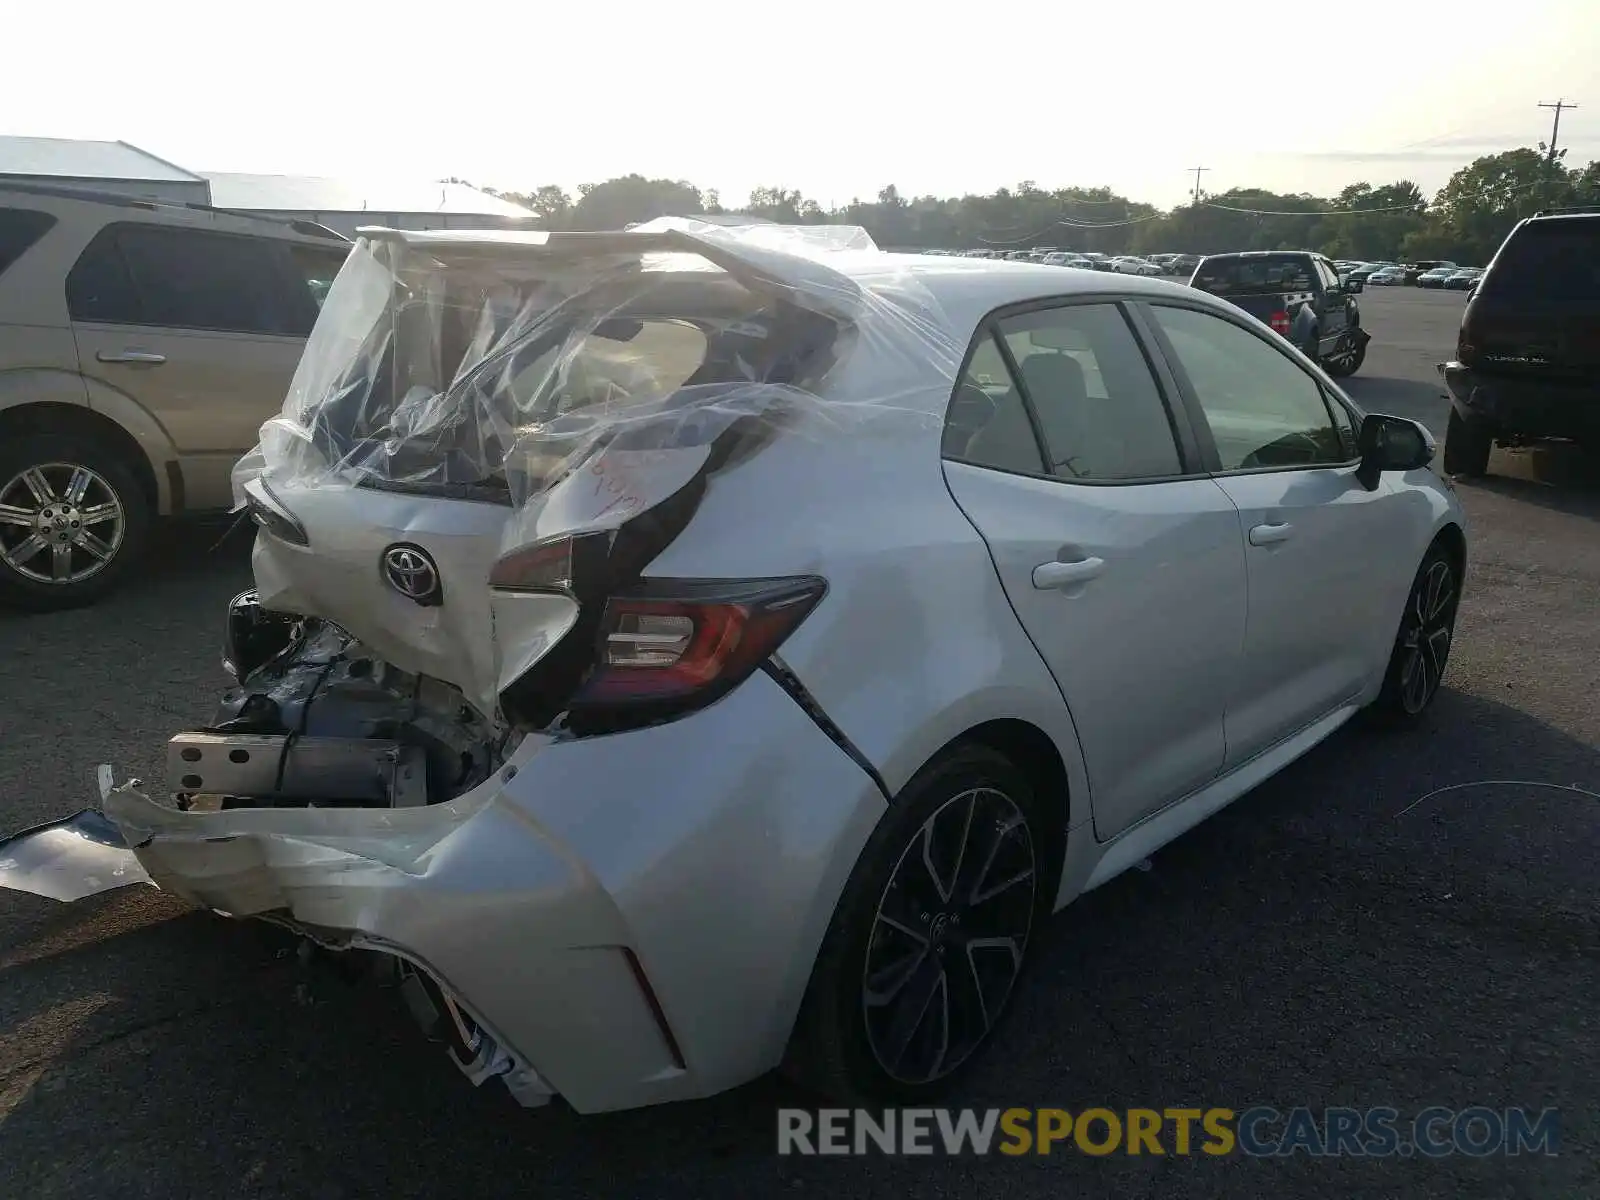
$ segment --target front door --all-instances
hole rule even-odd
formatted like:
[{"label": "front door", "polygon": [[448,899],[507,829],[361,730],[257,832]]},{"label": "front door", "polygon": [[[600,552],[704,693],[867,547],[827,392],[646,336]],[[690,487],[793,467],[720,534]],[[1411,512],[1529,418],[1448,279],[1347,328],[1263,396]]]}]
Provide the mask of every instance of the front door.
[{"label": "front door", "polygon": [[1243,659],[1226,715],[1230,767],[1248,759],[1346,703],[1368,684],[1376,646],[1393,637],[1392,595],[1368,565],[1402,559],[1410,526],[1394,510],[1393,495],[1385,484],[1370,493],[1355,478],[1358,456],[1352,415],[1335,396],[1271,339],[1219,314],[1158,303],[1149,310],[1168,342],[1174,367],[1201,416],[1199,434],[1212,445],[1217,482],[1237,507],[1248,575],[1249,615]]},{"label": "front door", "polygon": [[261,423],[279,413],[316,309],[303,279],[296,288],[284,245],[271,240],[130,222],[108,226],[90,243],[68,276],[68,297],[81,370],[87,376],[134,399],[165,428],[181,456],[186,505],[195,509],[226,507],[230,500],[229,476],[234,462],[257,442]]},{"label": "front door", "polygon": [[984,330],[951,415],[993,411],[984,424],[947,430],[946,472],[954,497],[985,538],[1012,607],[1057,681],[1075,722],[1086,764],[1096,832],[1110,837],[1214,779],[1225,763],[1224,704],[1233,687],[1245,628],[1245,569],[1236,509],[1216,482],[1196,474],[1184,439],[1119,304],[1071,304],[1001,317]]}]

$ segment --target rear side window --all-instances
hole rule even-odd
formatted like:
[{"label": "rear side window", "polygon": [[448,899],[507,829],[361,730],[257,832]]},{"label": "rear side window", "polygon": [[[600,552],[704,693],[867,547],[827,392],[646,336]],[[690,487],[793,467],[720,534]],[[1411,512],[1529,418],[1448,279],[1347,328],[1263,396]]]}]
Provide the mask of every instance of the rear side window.
[{"label": "rear side window", "polygon": [[1069,479],[1122,481],[1182,474],[1176,441],[1164,403],[1144,356],[1118,307],[1109,303],[1035,311],[1003,320],[999,327],[1039,420],[1052,472]]},{"label": "rear side window", "polygon": [[148,225],[127,224],[107,227],[90,243],[68,276],[68,307],[74,320],[214,331],[303,336],[307,331],[307,305],[290,291],[279,244],[262,239]]},{"label": "rear side window", "polygon": [[[973,464],[1011,472],[1052,474],[1068,481],[1119,482],[1170,477],[1183,472],[1167,409],[1141,350],[1117,305],[1092,303],[1034,311],[999,320],[979,344],[949,407],[943,453]],[[1005,355],[1016,364],[1017,377],[1012,377]]]},{"label": "rear side window", "polygon": [[1587,312],[1600,311],[1600,219],[1534,220],[1513,233],[1502,247],[1478,290],[1480,294],[1527,309],[1556,310],[1579,308]]},{"label": "rear side window", "polygon": [[1262,255],[1245,258],[1208,258],[1201,263],[1192,282],[1194,287],[1221,296],[1257,294],[1268,292],[1307,291],[1312,285],[1309,261],[1305,256]]},{"label": "rear side window", "polygon": [[0,275],[5,272],[55,224],[55,218],[47,213],[24,209],[0,208]]}]

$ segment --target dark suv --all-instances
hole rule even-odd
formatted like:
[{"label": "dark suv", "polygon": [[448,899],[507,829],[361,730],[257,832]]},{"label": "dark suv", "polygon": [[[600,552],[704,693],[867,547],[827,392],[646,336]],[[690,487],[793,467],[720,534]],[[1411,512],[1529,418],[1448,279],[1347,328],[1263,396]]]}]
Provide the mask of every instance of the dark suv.
[{"label": "dark suv", "polygon": [[1463,313],[1455,361],[1440,365],[1453,403],[1446,432],[1443,466],[1446,473],[1467,476],[1483,475],[1493,444],[1514,445],[1545,438],[1571,439],[1592,446],[1600,444],[1600,210],[1543,214],[1519,222],[1499,249]]}]

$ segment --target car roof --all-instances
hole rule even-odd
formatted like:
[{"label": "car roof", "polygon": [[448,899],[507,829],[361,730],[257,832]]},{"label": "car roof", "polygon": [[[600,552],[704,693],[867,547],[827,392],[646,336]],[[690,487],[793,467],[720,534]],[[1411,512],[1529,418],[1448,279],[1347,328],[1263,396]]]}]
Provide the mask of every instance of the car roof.
[{"label": "car roof", "polygon": [[1208,259],[1217,258],[1235,258],[1278,257],[1298,255],[1304,255],[1316,257],[1325,257],[1318,252],[1306,250],[1254,250],[1252,251],[1220,252],[1201,256]]},{"label": "car roof", "polygon": [[[944,310],[954,331],[963,337],[991,311],[1009,305],[1049,299],[1109,294],[1134,296],[1199,298],[1200,294],[1182,284],[1157,278],[1133,275],[1065,271],[1046,264],[1013,261],[952,259],[922,255],[883,255],[925,287]],[[875,264],[865,258],[859,267],[864,275]],[[875,267],[879,273],[884,267],[881,257]],[[854,273],[841,262],[840,269]]]},{"label": "car roof", "polygon": [[[928,291],[944,311],[952,334],[963,340],[989,312],[1008,305],[1079,295],[1135,295],[1197,297],[1197,293],[1182,284],[1148,277],[1071,272],[1040,262],[854,249],[821,252],[809,261],[849,278],[868,291],[894,292],[909,277]],[[376,227],[359,229],[358,235],[434,251],[446,250],[471,256],[610,253],[632,251],[644,253],[716,251],[717,245],[702,243],[678,230],[547,233],[539,231],[478,230],[411,231]],[[737,241],[723,247],[737,252]]]},{"label": "car roof", "polygon": [[179,224],[214,225],[218,217],[227,222],[239,222],[237,229],[297,239],[312,239],[348,243],[349,239],[332,229],[311,220],[215,207],[194,202],[166,201],[127,195],[106,190],[0,179],[0,195],[8,194],[76,205],[139,211],[171,219]]}]

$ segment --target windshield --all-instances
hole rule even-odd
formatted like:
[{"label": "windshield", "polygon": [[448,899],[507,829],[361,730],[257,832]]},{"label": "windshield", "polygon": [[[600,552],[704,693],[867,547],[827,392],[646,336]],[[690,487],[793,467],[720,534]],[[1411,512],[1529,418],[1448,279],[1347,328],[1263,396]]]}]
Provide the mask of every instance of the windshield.
[{"label": "windshield", "polygon": [[540,490],[597,428],[730,402],[717,392],[738,389],[740,405],[761,403],[760,385],[811,388],[829,368],[840,327],[834,320],[776,296],[752,291],[702,258],[681,254],[633,257],[579,270],[535,256],[475,257],[447,261],[397,242],[361,241],[331,288],[293,383],[277,432],[286,447],[366,486],[508,489],[524,495]]},{"label": "windshield", "polygon": [[1231,296],[1263,293],[1310,290],[1312,286],[1309,261],[1305,257],[1261,255],[1244,258],[1209,258],[1200,263],[1193,285],[1218,296]]},{"label": "windshield", "polygon": [[1532,309],[1569,310],[1575,308],[1588,312],[1600,312],[1600,219],[1562,219],[1530,222],[1511,235],[1498,254],[1479,289],[1479,296]]}]

